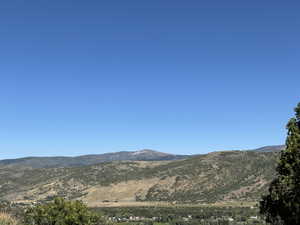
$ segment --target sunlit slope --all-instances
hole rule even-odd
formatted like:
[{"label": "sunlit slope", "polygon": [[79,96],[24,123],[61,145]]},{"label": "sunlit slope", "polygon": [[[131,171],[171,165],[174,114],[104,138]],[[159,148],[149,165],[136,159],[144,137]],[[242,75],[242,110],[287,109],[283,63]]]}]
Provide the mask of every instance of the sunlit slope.
[{"label": "sunlit slope", "polygon": [[266,189],[268,183],[274,177],[276,161],[278,153],[245,151],[227,151],[225,152],[217,152],[204,155],[195,156],[187,159],[172,161],[120,161],[108,162],[90,166],[67,168],[44,168],[34,169],[22,166],[18,167],[3,166],[0,171],[0,198],[15,201],[32,201],[50,199],[56,196],[64,196],[71,199],[81,199],[91,204],[110,201],[149,201],[192,202],[199,203],[237,200],[244,201],[256,201]]}]

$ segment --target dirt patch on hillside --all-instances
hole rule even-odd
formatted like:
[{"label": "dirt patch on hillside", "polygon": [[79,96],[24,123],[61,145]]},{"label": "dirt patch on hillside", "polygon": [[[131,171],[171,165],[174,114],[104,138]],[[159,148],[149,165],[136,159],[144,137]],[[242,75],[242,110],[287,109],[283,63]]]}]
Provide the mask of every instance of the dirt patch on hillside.
[{"label": "dirt patch on hillside", "polygon": [[154,187],[158,188],[162,190],[167,190],[171,192],[174,191],[172,187],[175,183],[176,177],[168,177],[164,179],[156,178],[137,180],[133,180],[116,184],[113,184],[109,186],[104,186],[98,185],[90,188],[86,190],[87,195],[86,195],[80,199],[82,200],[90,206],[97,205],[103,205],[103,203],[137,202],[137,197],[139,200],[146,200],[146,196],[150,188]]},{"label": "dirt patch on hillside", "polygon": [[159,180],[157,177],[152,179],[140,180],[135,180],[113,184],[109,186],[104,186],[98,185],[90,188],[85,191],[89,194],[82,198],[83,201],[90,205],[106,202],[135,202],[137,195],[141,196],[145,196],[148,192],[149,188],[156,184]]}]

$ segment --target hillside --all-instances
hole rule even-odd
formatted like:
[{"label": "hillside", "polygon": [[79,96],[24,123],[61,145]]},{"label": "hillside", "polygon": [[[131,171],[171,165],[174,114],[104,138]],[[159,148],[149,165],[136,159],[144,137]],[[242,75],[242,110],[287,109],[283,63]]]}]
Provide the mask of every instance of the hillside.
[{"label": "hillside", "polygon": [[[0,168],[6,166],[19,166],[35,168],[46,168],[69,167],[73,167],[86,166],[105,162],[120,161],[160,161],[185,159],[193,156],[191,155],[179,155],[166,153],[147,149],[136,151],[126,151],[107,153],[101,154],[85,155],[73,157],[58,156],[54,157],[30,157],[14,159],[10,159],[0,160]],[[276,152],[281,151],[284,147],[284,145],[274,145],[270,146],[265,146],[257,149],[249,150],[247,151],[264,152]]]},{"label": "hillside", "polygon": [[71,199],[80,199],[94,206],[107,201],[127,202],[144,201],[194,202],[198,203],[228,201],[236,200],[241,201],[255,201],[260,198],[261,194],[266,191],[267,185],[273,177],[275,173],[276,158],[279,153],[269,152],[241,151],[228,151],[224,152],[216,152],[204,155],[194,156],[186,159],[173,161],[121,161],[107,162],[94,165],[65,168],[32,168],[21,165],[17,166],[2,166],[0,172],[0,199],[23,202],[50,199],[56,196],[64,196]]},{"label": "hillside", "polygon": [[285,147],[285,145],[272,145],[270,146],[266,146],[252,150],[250,151],[263,152],[278,152],[284,149]]},{"label": "hillside", "polygon": [[104,162],[129,160],[132,161],[151,161],[172,160],[176,160],[186,158],[189,156],[185,155],[177,155],[159,152],[154,150],[144,149],[145,150],[133,151],[126,151],[110,153],[91,155],[85,155],[74,157],[61,157],[63,156],[55,157],[29,157],[16,159],[12,159],[0,160],[0,166],[22,166],[36,168],[44,168],[67,167],[74,167],[91,165]]}]

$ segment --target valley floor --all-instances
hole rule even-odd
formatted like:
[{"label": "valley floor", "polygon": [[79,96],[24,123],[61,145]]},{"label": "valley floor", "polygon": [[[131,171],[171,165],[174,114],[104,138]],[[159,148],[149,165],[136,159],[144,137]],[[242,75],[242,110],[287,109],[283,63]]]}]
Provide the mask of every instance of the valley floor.
[{"label": "valley floor", "polygon": [[147,201],[143,202],[137,202],[133,201],[129,202],[122,201],[124,202],[106,202],[98,201],[100,202],[96,202],[88,203],[88,206],[92,208],[99,207],[253,207],[259,203],[255,202],[241,202],[237,201],[225,202],[221,202],[206,204],[195,204],[189,203],[191,204],[185,204],[173,202],[174,203],[159,201],[161,202],[151,202]]}]

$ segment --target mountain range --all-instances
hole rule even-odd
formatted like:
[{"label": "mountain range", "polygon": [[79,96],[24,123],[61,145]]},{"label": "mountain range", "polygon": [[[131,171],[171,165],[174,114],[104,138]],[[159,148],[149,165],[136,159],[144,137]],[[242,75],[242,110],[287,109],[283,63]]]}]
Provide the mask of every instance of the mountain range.
[{"label": "mountain range", "polygon": [[[10,159],[0,160],[0,166],[21,166],[35,168],[44,168],[67,167],[74,167],[91,165],[104,162],[119,161],[155,161],[176,160],[188,158],[194,155],[180,155],[165,153],[153,150],[147,149],[136,151],[125,151],[109,153],[88,155],[85,155],[73,157],[58,156],[52,157],[29,157],[14,159]],[[284,147],[284,145],[275,145],[271,146],[267,146],[255,149],[249,151],[266,152],[272,152],[281,151]]]},{"label": "mountain range", "polygon": [[34,168],[44,168],[67,167],[75,167],[82,166],[91,165],[104,162],[117,161],[153,161],[170,160],[174,160],[183,159],[189,157],[186,155],[177,155],[165,153],[147,149],[136,151],[125,151],[109,153],[89,155],[85,155],[74,157],[66,157],[62,156],[50,157],[28,157],[24,158],[12,159],[0,160],[0,166],[11,166],[15,165],[20,166],[26,166]]},{"label": "mountain range", "polygon": [[144,150],[132,152],[123,152],[73,157],[35,157],[0,161],[0,200],[5,200],[24,203],[35,201],[45,201],[50,200],[57,196],[61,196],[70,199],[79,199],[85,202],[90,206],[100,206],[106,202],[165,202],[200,203],[242,201],[253,202],[259,200],[262,194],[266,192],[268,185],[275,175],[276,161],[283,146],[270,146],[246,151],[228,151],[214,152],[207,154],[189,156],[185,155],[175,155],[149,150]]}]

